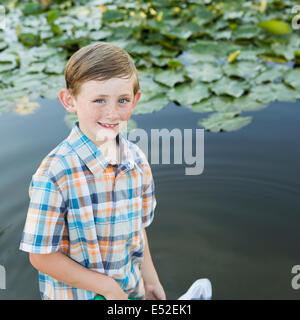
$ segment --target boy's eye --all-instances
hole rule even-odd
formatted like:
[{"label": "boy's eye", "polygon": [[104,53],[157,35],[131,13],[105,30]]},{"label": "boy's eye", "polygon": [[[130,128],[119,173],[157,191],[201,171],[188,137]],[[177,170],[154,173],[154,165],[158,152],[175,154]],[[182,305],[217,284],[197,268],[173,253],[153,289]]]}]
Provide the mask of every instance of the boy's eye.
[{"label": "boy's eye", "polygon": [[130,102],[130,100],[123,98],[122,98],[118,101],[124,100],[122,101],[126,101],[122,103],[125,104],[126,102]]},{"label": "boy's eye", "polygon": [[[120,100],[119,98],[119,102],[121,102],[121,104],[126,104],[124,103],[129,102],[131,101],[125,98],[121,98]],[[105,100],[101,99],[97,99],[93,102],[100,103],[101,103]]]}]

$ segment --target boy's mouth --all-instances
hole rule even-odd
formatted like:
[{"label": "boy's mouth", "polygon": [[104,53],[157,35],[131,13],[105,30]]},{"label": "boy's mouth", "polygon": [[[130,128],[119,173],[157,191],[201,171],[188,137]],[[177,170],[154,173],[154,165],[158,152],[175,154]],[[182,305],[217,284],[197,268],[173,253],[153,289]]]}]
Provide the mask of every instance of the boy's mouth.
[{"label": "boy's mouth", "polygon": [[118,126],[118,122],[117,124],[109,124],[98,122],[99,125],[104,128],[112,129]]}]

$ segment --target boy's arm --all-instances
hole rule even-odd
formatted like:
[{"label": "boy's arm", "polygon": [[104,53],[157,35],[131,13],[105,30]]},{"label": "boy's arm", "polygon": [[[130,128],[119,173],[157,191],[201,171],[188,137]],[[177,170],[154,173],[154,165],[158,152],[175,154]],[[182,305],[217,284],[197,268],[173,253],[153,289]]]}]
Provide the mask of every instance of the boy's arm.
[{"label": "boy's arm", "polygon": [[103,295],[108,300],[126,300],[128,299],[126,294],[115,280],[107,275],[90,270],[76,262],[61,252],[58,251],[50,254],[36,254],[30,253],[30,262],[34,267],[42,272],[47,274],[56,279],[69,285]]},{"label": "boy's arm", "polygon": [[145,241],[144,258],[142,265],[142,278],[143,278],[146,295],[146,299],[149,300],[166,300],[166,296],[162,286],[160,282],[151,257],[148,240],[147,237],[145,228],[143,228],[144,237]]}]

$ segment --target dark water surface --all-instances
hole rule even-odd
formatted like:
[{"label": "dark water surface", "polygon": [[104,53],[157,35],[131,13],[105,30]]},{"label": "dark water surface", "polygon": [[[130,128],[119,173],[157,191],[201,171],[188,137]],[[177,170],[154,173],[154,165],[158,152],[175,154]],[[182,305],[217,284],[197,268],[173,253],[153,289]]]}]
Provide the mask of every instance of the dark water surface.
[{"label": "dark water surface", "polygon": [[[179,165],[161,164],[152,166],[156,189],[157,206],[153,223],[147,230],[153,260],[169,300],[176,299],[185,292],[194,281],[200,278],[207,278],[211,280],[213,291],[213,299],[300,299],[300,290],[294,290],[291,285],[292,276],[291,270],[294,265],[300,264],[300,168],[300,100],[296,103],[273,103],[266,109],[256,112],[247,112],[242,115],[254,115],[253,123],[238,131],[222,133],[205,133],[205,143],[204,170],[202,174],[191,176],[185,175],[186,164]],[[1,178],[0,183],[0,264],[6,268],[6,290],[0,290],[0,299],[39,299],[37,273],[28,261],[28,254],[18,250],[29,202],[28,189],[31,177],[44,157],[69,134],[70,130],[63,121],[65,111],[58,101],[41,100],[41,107],[32,115],[22,116],[10,112],[0,117],[0,135],[2,139],[0,155]],[[201,114],[191,112],[186,108],[170,104],[161,111],[146,115],[133,116],[139,127],[147,130],[165,128],[196,129]]]}]

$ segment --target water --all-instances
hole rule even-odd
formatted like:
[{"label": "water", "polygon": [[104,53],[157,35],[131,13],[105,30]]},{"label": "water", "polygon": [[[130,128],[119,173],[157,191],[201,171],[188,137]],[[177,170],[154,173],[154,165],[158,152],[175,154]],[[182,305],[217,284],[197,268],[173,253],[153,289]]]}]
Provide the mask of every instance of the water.
[{"label": "water", "polygon": [[[300,299],[300,291],[292,288],[292,266],[300,263],[299,242],[300,208],[300,140],[300,100],[296,103],[272,103],[268,108],[255,112],[247,112],[242,115],[254,115],[253,123],[236,132],[214,133],[205,132],[205,153],[203,174],[196,176],[185,176],[186,163],[179,165],[161,164],[152,166],[156,189],[157,206],[153,223],[147,230],[152,257],[168,299],[176,299],[186,291],[194,281],[200,278],[209,278],[212,284],[213,299]],[[71,132],[63,120],[65,113],[58,100],[41,100],[41,107],[32,115],[22,116],[10,112],[0,117],[0,134],[2,138],[0,165],[1,169],[0,192],[0,264],[6,268],[6,290],[0,290],[0,299],[40,299],[38,288],[37,273],[28,261],[28,254],[18,250],[29,201],[28,188],[31,177],[44,157]],[[170,104],[161,111],[146,115],[133,116],[140,128],[195,129],[201,114],[191,112],[186,108]]]}]

